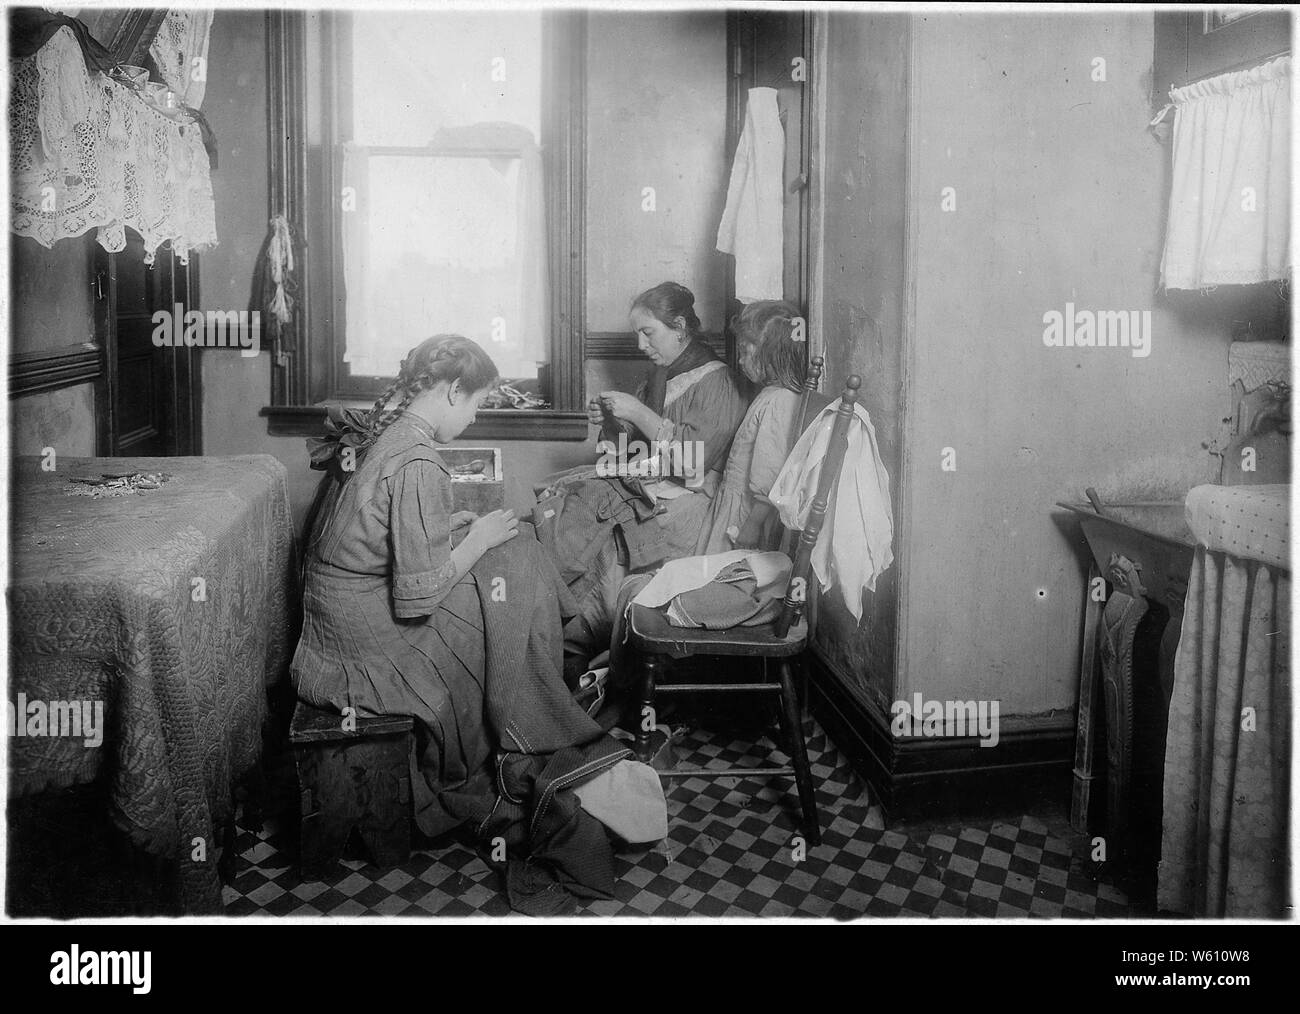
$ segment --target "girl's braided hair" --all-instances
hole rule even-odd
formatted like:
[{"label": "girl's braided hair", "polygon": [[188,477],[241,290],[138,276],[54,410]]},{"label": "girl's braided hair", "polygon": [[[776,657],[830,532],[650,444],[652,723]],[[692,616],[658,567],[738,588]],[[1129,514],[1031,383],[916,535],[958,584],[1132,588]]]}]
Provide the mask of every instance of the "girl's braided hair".
[{"label": "girl's braided hair", "polygon": [[[307,440],[312,469],[332,471],[344,481],[359,462],[362,455],[407,408],[418,395],[442,382],[460,381],[467,393],[476,392],[492,385],[499,377],[497,368],[485,351],[474,341],[456,334],[440,334],[427,339],[409,352],[402,362],[397,376],[368,412],[344,410],[340,419],[332,417],[327,421],[326,436]],[[345,448],[352,448],[352,468],[346,468],[341,459]]]}]

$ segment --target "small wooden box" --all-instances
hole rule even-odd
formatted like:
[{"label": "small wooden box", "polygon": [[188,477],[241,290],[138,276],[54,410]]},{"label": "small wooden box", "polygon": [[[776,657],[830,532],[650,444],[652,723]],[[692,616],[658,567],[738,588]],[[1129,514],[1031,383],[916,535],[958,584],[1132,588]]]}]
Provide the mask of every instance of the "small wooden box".
[{"label": "small wooden box", "polygon": [[[480,515],[505,507],[504,480],[501,449],[490,447],[441,447],[439,453],[452,471],[453,509],[471,511]],[[480,464],[480,471],[457,471]]]},{"label": "small wooden box", "polygon": [[293,747],[301,797],[301,866],[304,877],[326,877],[341,855],[355,828],[376,866],[397,866],[409,858],[412,805],[409,758],[413,729],[412,717],[355,718],[355,729],[345,729],[341,715],[298,701],[291,725],[290,738]]}]

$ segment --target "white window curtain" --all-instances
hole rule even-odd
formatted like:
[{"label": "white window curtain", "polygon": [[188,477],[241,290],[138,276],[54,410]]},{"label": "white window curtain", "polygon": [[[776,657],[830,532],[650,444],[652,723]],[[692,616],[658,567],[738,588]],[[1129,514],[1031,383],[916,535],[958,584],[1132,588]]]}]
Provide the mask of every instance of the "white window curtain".
[{"label": "white window curtain", "polygon": [[346,290],[347,360],[352,375],[395,375],[404,354],[417,342],[440,331],[462,333],[484,345],[505,378],[537,377],[539,364],[548,361],[547,326],[549,315],[545,203],[541,150],[528,130],[513,124],[485,123],[441,130],[427,152],[346,144],[343,157],[344,183],[356,192],[355,209],[343,215],[343,261]]},{"label": "white window curtain", "polygon": [[1170,91],[1175,116],[1173,132],[1172,191],[1162,269],[1162,284],[1169,289],[1198,289],[1221,284],[1251,284],[1289,277],[1290,117],[1291,59],[1283,56],[1250,70],[1222,75]]}]

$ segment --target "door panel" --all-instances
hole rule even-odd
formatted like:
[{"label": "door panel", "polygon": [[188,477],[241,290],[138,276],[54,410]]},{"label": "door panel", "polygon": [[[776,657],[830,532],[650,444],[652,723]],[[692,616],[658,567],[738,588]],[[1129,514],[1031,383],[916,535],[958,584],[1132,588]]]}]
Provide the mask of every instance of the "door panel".
[{"label": "door panel", "polygon": [[181,313],[174,327],[179,333],[185,309],[196,308],[191,288],[191,268],[180,264],[168,248],[157,251],[154,265],[145,265],[143,240],[129,229],[125,250],[101,258],[102,276],[108,279],[109,306],[107,321],[113,332],[105,346],[109,351],[110,453],[120,456],[165,456],[200,453],[197,429],[198,348],[154,347],[155,312]]}]

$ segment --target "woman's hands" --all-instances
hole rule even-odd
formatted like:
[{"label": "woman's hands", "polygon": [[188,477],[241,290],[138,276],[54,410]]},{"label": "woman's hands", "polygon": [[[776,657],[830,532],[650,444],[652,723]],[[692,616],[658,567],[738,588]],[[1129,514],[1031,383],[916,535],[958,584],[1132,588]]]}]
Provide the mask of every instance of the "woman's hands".
[{"label": "woman's hands", "polygon": [[638,415],[646,411],[646,407],[634,396],[625,392],[611,390],[602,392],[595,399],[610,415],[619,420],[636,424]]},{"label": "woman's hands", "polygon": [[474,546],[482,553],[511,540],[518,534],[518,518],[512,510],[500,509],[484,515],[473,521],[466,539],[473,542]]},{"label": "woman's hands", "polygon": [[471,524],[478,518],[477,514],[471,511],[456,511],[451,515],[450,524],[450,529],[454,531]]}]

